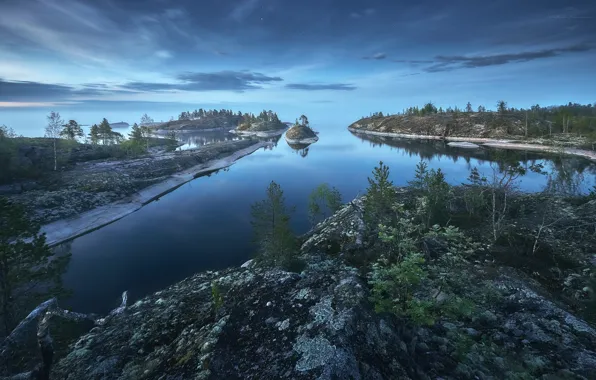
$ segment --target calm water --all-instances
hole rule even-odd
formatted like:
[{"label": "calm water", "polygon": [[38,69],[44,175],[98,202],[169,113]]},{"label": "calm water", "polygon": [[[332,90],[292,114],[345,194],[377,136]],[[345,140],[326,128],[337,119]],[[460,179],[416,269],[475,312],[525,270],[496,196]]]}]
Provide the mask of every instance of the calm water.
[{"label": "calm water", "polygon": [[[318,128],[320,141],[308,147],[302,146],[290,147],[282,138],[273,149],[262,150],[242,159],[230,168],[207,177],[198,178],[124,219],[68,243],[74,255],[64,279],[65,285],[74,291],[74,297],[62,303],[77,311],[104,313],[118,304],[121,291],[128,290],[132,301],[182,279],[198,271],[219,269],[240,265],[251,257],[254,250],[250,222],[250,205],[264,197],[266,187],[272,179],[282,186],[288,204],[297,206],[292,222],[296,233],[305,233],[308,229],[306,210],[308,193],[320,183],[326,182],[338,188],[346,201],[365,191],[371,170],[381,159],[389,166],[394,184],[403,185],[412,179],[415,166],[421,159],[427,160],[430,167],[443,169],[450,184],[464,182],[473,166],[487,173],[491,170],[489,165],[495,158],[495,150],[473,151],[447,147],[439,142],[396,141],[389,139],[361,139],[348,132],[343,125]],[[585,191],[594,185],[595,166],[590,162],[576,158],[555,159],[529,153],[511,152],[524,164],[543,163],[561,188]],[[526,191],[542,191],[548,182],[546,176],[532,173],[522,179],[521,188]],[[222,136],[209,132],[202,137],[186,135],[182,139],[188,147],[229,138],[225,132]]]}]

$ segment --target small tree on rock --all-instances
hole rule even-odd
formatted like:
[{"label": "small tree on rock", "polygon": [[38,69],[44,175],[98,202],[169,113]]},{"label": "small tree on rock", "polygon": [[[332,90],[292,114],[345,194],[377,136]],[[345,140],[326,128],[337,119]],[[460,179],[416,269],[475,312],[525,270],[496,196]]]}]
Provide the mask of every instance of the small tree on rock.
[{"label": "small tree on rock", "polygon": [[57,141],[60,137],[62,129],[63,121],[59,113],[52,111],[47,117],[48,124],[45,129],[45,137],[53,139],[54,164],[54,171],[58,170],[57,169]]},{"label": "small tree on rock", "polygon": [[385,224],[392,213],[392,206],[394,202],[396,192],[392,182],[389,179],[389,168],[380,161],[379,166],[374,168],[373,173],[373,178],[368,177],[369,186],[367,190],[364,206],[364,217],[365,221],[369,227],[376,229],[379,224]]},{"label": "small tree on rock", "polygon": [[256,259],[261,265],[287,267],[290,265],[297,250],[297,241],[290,227],[290,213],[294,210],[285,206],[285,199],[280,185],[272,181],[267,189],[267,198],[252,205],[251,213],[252,219],[251,223],[254,229],[256,241],[259,247],[259,251]]}]

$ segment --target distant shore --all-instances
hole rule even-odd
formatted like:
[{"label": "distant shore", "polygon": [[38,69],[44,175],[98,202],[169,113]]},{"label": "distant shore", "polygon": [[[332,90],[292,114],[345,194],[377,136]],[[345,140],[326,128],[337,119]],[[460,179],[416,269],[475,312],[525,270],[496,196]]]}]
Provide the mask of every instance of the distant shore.
[{"label": "distant shore", "polygon": [[363,134],[406,139],[423,140],[440,140],[456,142],[480,143],[481,146],[502,149],[537,151],[549,153],[554,153],[572,155],[582,157],[596,162],[596,152],[582,149],[563,147],[557,147],[539,144],[519,143],[508,140],[485,138],[444,136],[422,135],[406,134],[387,132],[381,132],[365,130],[349,127],[348,130],[356,134]]}]

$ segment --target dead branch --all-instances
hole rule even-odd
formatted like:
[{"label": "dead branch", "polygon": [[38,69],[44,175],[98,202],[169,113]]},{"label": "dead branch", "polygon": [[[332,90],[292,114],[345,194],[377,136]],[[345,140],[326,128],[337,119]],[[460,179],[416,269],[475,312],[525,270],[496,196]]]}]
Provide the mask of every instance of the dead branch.
[{"label": "dead branch", "polygon": [[127,291],[122,293],[122,301],[120,306],[112,311],[104,318],[100,318],[94,314],[85,314],[73,312],[63,309],[58,306],[57,299],[53,298],[44,302],[37,307],[24,319],[19,324],[0,345],[0,362],[6,363],[11,353],[11,347],[25,340],[27,331],[32,324],[37,322],[37,340],[41,355],[42,361],[34,370],[6,377],[0,377],[0,380],[49,380],[50,371],[53,363],[54,352],[53,341],[50,332],[50,322],[53,317],[58,317],[77,322],[88,320],[99,326],[103,325],[114,316],[122,313],[126,309],[128,297]]}]

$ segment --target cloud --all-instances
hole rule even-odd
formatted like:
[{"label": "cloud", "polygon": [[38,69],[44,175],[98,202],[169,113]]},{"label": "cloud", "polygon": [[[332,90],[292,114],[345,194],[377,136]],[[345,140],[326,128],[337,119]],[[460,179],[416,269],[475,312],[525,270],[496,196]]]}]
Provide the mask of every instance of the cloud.
[{"label": "cloud", "polygon": [[241,92],[247,90],[261,89],[263,84],[282,81],[284,80],[279,77],[268,76],[258,72],[242,71],[222,71],[218,72],[206,73],[186,72],[175,76],[179,83],[128,82],[120,87],[131,90],[148,92],[157,91],[219,91],[228,90]]},{"label": "cloud", "polygon": [[159,50],[155,52],[155,54],[158,58],[167,59],[172,57],[172,55],[169,51],[165,50]]},{"label": "cloud", "polygon": [[237,91],[261,88],[261,84],[284,81],[281,77],[276,77],[268,76],[258,72],[242,71],[221,71],[212,73],[197,73],[189,72],[178,75],[177,79],[188,82],[189,87],[196,91],[221,90],[232,90]]},{"label": "cloud", "polygon": [[165,9],[164,14],[165,16],[170,19],[177,19],[182,18],[186,15],[185,14],[184,10],[177,8],[175,8]]},{"label": "cloud", "polygon": [[368,8],[361,12],[351,12],[350,15],[351,18],[358,19],[363,17],[370,16],[374,15],[376,13],[376,9],[372,8]]},{"label": "cloud", "polygon": [[0,101],[13,102],[25,101],[29,102],[40,101],[51,101],[66,100],[81,97],[90,97],[104,95],[110,92],[122,92],[122,90],[114,89],[108,89],[106,85],[102,84],[89,84],[77,87],[66,85],[27,81],[8,81],[0,79]]},{"label": "cloud", "polygon": [[387,54],[385,53],[378,53],[371,56],[366,56],[362,58],[367,60],[371,59],[376,60],[383,60],[387,58]]},{"label": "cloud", "polygon": [[234,20],[239,22],[245,19],[253,13],[260,4],[261,0],[242,0],[239,5],[234,8],[230,14],[230,18]]},{"label": "cloud", "polygon": [[285,87],[289,89],[300,90],[313,91],[328,90],[347,91],[351,91],[356,89],[356,87],[350,84],[339,83],[323,84],[306,84],[294,83],[292,84],[287,84]]},{"label": "cloud", "polygon": [[436,56],[432,65],[422,69],[427,72],[434,72],[449,71],[464,68],[474,68],[501,65],[512,63],[525,62],[541,59],[556,57],[566,53],[585,52],[592,50],[592,47],[585,45],[576,45],[571,47],[547,49],[517,53],[488,55],[486,56],[475,56],[471,57],[465,56]]}]

